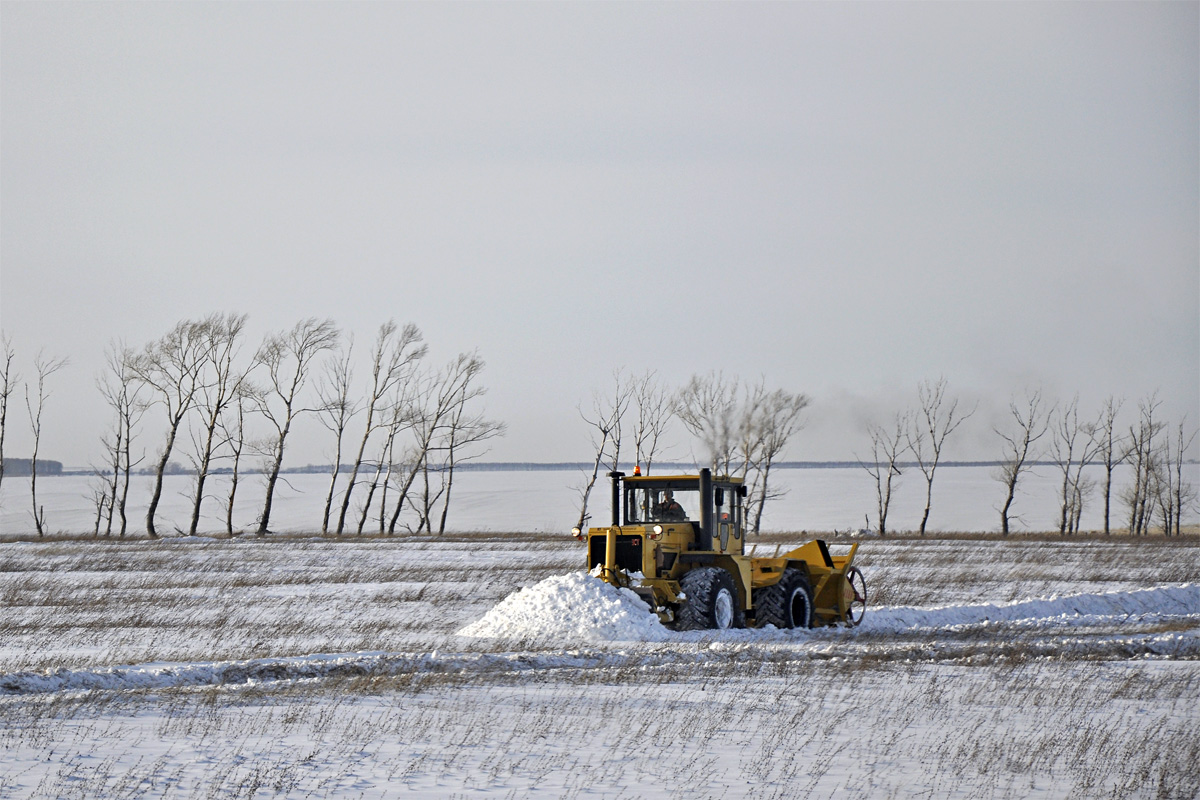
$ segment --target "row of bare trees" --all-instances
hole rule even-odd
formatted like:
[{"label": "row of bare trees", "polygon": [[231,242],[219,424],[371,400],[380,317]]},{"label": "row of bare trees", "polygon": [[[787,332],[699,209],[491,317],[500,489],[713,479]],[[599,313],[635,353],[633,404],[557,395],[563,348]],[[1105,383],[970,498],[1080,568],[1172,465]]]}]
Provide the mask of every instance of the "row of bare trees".
[{"label": "row of bare trees", "polygon": [[[1097,487],[1095,480],[1084,473],[1088,466],[1102,466],[1103,532],[1112,533],[1113,474],[1117,466],[1127,462],[1133,469],[1134,481],[1118,496],[1128,512],[1128,530],[1133,536],[1145,535],[1155,523],[1166,536],[1178,535],[1183,516],[1196,506],[1197,492],[1183,477],[1184,455],[1194,440],[1197,432],[1187,433],[1186,420],[1171,428],[1158,417],[1161,403],[1155,394],[1138,403],[1138,419],[1124,431],[1117,421],[1124,402],[1110,396],[1093,417],[1080,417],[1078,396],[1064,403],[1048,402],[1037,389],[1009,402],[1008,424],[992,428],[1001,441],[1002,456],[993,476],[1004,488],[1004,498],[997,507],[1004,536],[1011,532],[1019,481],[1042,459],[1050,461],[1060,473],[1058,532],[1066,536],[1079,533],[1084,507]],[[889,509],[903,468],[913,461],[924,476],[926,502],[919,530],[923,536],[930,513],[934,475],[946,438],[975,412],[960,413],[957,399],[946,396],[947,381],[943,378],[918,385],[918,408],[897,413],[889,425],[872,424],[867,427],[871,443],[870,458],[859,462],[873,479],[876,491],[876,531],[886,536]]]},{"label": "row of bare trees", "polygon": [[958,399],[946,396],[947,382],[943,377],[935,381],[925,381],[918,385],[918,409],[897,413],[889,426],[871,423],[867,428],[871,441],[871,460],[858,462],[873,478],[876,489],[877,529],[881,536],[887,533],[887,519],[902,460],[907,457],[913,460],[923,476],[925,485],[925,504],[919,528],[920,534],[924,536],[932,507],[933,487],[937,469],[942,459],[946,441],[977,409],[961,412]]},{"label": "row of bare trees", "polygon": [[[267,534],[291,432],[300,417],[315,414],[334,436],[334,457],[321,532],[331,532],[331,510],[339,490],[341,503],[333,533],[362,532],[376,510],[380,532],[395,533],[397,529],[445,532],[456,465],[482,455],[479,445],[504,433],[504,424],[488,419],[477,407],[485,389],[478,383],[485,364],[476,353],[461,354],[441,369],[425,365],[428,350],[417,327],[388,321],[380,327],[371,354],[371,385],[363,396],[354,380],[353,336],[346,337],[332,320],[303,319],[288,330],[268,334],[254,351],[246,353],[246,315],[220,313],[177,323],[166,334],[138,349],[113,342],[97,385],[110,413],[111,423],[100,439],[105,457],[94,466],[95,533],[126,535],[129,528],[128,495],[131,477],[147,455],[138,442],[152,413],[162,438],[152,460],[153,487],[146,518],[146,533],[159,538],[158,515],[166,473],[180,449],[192,464],[191,511],[185,533],[197,534],[209,479],[219,465],[231,477],[228,495],[223,498],[226,530],[235,534],[233,511],[246,457],[255,458],[264,477],[263,505],[254,527],[259,535]],[[67,362],[38,355],[34,362],[36,376],[24,389],[33,438],[33,516],[38,536],[44,535],[45,514],[36,501],[36,471],[42,411],[50,394],[46,380]],[[9,400],[21,378],[13,371],[14,350],[5,336],[0,351],[0,481]],[[352,430],[362,430],[353,462],[342,464],[344,439]]]},{"label": "row of bare trees", "polygon": [[[1103,503],[1103,530],[1106,535],[1112,531],[1113,472],[1123,462],[1133,469],[1133,480],[1117,497],[1127,511],[1127,529],[1132,536],[1145,536],[1156,523],[1165,536],[1180,535],[1183,516],[1196,505],[1196,489],[1183,478],[1184,455],[1196,437],[1195,431],[1188,433],[1186,418],[1172,428],[1159,418],[1160,401],[1155,393],[1138,402],[1137,419],[1124,430],[1117,422],[1124,401],[1110,396],[1093,418],[1080,417],[1077,396],[1065,403],[1047,403],[1039,391],[1031,391],[1021,403],[1010,403],[1011,423],[1007,431],[997,430],[1006,444],[1005,458],[997,476],[1008,489],[1005,503],[1001,510],[1002,533],[1009,533],[1010,511],[1018,478],[1037,457],[1048,457],[1061,473],[1058,531],[1065,535],[1078,534],[1084,506],[1097,485],[1083,473],[1091,465],[1103,466],[1104,476],[1100,490]],[[1037,444],[1044,439],[1049,439],[1041,450]]]},{"label": "row of bare trees", "polygon": [[781,496],[783,492],[770,483],[771,471],[791,438],[804,426],[803,412],[810,403],[808,396],[779,389],[768,389],[764,380],[746,383],[718,372],[693,376],[684,387],[674,390],[662,383],[652,370],[636,376],[618,369],[607,392],[594,394],[590,411],[579,410],[590,431],[595,458],[580,490],[579,528],[587,524],[589,498],[602,466],[617,470],[621,462],[623,444],[632,443],[633,461],[647,474],[651,474],[655,458],[661,454],[664,434],[673,420],[678,420],[703,448],[702,462],[717,474],[741,477],[747,486],[746,517],[749,529],[758,533],[767,501]]},{"label": "row of bare trees", "polygon": [[[361,402],[349,393],[354,378],[351,360],[352,342],[339,357],[328,362],[321,388],[321,420],[335,437],[335,464],[339,462],[351,420],[360,413],[365,417],[355,457],[351,463],[334,531],[340,534],[356,522],[349,516],[354,489],[361,488],[366,495],[360,506],[355,531],[362,533],[370,519],[376,520],[379,532],[394,533],[406,509],[416,517],[407,529],[444,532],[452,495],[455,467],[482,454],[478,445],[504,433],[505,426],[474,409],[485,389],[477,382],[485,364],[476,353],[462,353],[441,369],[422,369],[427,350],[419,330],[411,324],[400,328],[389,322],[380,327],[370,353],[371,385]],[[332,470],[321,530],[328,533],[341,470]]]}]

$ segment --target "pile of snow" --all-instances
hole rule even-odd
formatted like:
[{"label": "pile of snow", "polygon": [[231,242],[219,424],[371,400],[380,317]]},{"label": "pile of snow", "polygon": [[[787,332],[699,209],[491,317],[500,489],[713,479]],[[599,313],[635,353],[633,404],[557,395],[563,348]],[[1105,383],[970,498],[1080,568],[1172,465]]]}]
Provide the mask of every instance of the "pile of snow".
[{"label": "pile of snow", "polygon": [[459,630],[457,635],[484,638],[517,639],[552,639],[570,642],[637,641],[666,641],[670,635],[647,605],[632,590],[613,587],[584,571],[549,578],[509,595],[478,621]]}]

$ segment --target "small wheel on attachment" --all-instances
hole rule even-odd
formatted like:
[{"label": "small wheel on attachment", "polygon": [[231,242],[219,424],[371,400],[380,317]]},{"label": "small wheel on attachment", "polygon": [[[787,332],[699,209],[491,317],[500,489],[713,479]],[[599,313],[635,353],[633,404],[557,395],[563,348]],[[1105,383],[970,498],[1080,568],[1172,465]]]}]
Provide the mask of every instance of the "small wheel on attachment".
[{"label": "small wheel on attachment", "polygon": [[851,626],[857,626],[864,616],[867,604],[867,593],[863,573],[856,567],[851,567],[846,574],[844,585],[844,598],[846,610],[846,623]]}]

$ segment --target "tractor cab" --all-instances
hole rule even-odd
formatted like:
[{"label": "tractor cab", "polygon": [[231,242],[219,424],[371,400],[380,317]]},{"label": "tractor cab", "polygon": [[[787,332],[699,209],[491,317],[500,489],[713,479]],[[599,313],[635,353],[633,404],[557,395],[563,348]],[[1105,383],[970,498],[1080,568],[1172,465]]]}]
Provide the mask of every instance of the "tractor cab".
[{"label": "tractor cab", "polygon": [[597,571],[605,581],[633,589],[658,611],[678,604],[682,577],[699,565],[723,564],[738,575],[739,585],[749,586],[748,562],[744,563],[745,542],[743,504],[746,491],[741,478],[711,475],[710,469],[701,469],[698,474],[686,475],[644,476],[612,472],[611,524],[587,530],[588,568]]},{"label": "tractor cab", "polygon": [[623,515],[618,514],[625,526],[646,526],[651,534],[665,535],[668,528],[685,535],[693,546],[685,549],[741,554],[744,550],[743,503],[745,488],[740,478],[711,477],[704,475],[637,476],[623,477]]}]

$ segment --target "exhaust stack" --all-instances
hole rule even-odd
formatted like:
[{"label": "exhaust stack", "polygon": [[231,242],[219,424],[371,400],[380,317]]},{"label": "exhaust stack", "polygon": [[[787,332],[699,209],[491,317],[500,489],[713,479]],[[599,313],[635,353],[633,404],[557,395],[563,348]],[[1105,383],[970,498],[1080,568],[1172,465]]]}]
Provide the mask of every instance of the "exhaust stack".
[{"label": "exhaust stack", "polygon": [[713,492],[711,470],[707,468],[702,468],[699,473],[700,507],[700,541],[698,550],[712,550],[713,524]]},{"label": "exhaust stack", "polygon": [[620,483],[621,479],[625,476],[625,473],[618,471],[613,471],[607,474],[611,481],[611,525],[616,526],[620,525],[620,494],[621,496]]}]

